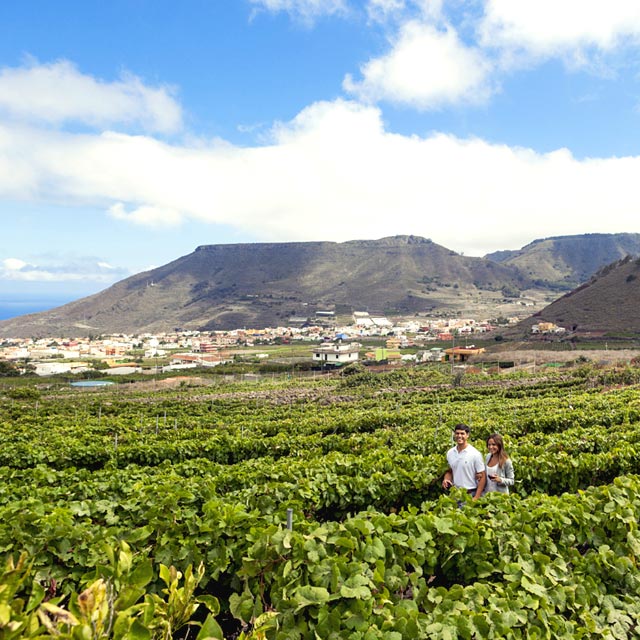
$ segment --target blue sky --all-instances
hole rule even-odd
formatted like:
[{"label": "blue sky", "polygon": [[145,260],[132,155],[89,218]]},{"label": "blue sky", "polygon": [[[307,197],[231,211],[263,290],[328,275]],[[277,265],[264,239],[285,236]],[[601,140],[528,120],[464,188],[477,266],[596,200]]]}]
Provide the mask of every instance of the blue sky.
[{"label": "blue sky", "polygon": [[595,232],[639,232],[640,190],[635,186],[640,172],[640,3],[635,0],[219,0],[25,1],[0,3],[0,296],[71,299],[103,289],[115,281],[190,253],[200,244],[267,241],[350,240],[412,233],[468,255],[518,248],[538,237]]}]

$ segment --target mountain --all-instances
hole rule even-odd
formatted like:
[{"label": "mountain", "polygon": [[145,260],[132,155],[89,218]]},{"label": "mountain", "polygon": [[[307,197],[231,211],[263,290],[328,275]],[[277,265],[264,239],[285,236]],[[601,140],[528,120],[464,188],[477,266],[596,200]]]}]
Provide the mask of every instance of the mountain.
[{"label": "mountain", "polygon": [[515,315],[521,294],[538,303],[553,300],[559,292],[586,282],[602,266],[629,255],[640,255],[640,234],[588,234],[537,240],[517,251],[500,251],[481,258],[463,256],[422,237],[405,236],[345,242],[308,242],[205,245],[167,265],[127,278],[101,292],[48,311],[0,321],[0,337],[35,337],[97,335],[105,333],[154,333],[177,328],[207,330],[292,325],[292,319],[314,318],[316,311],[331,311],[346,321],[352,311],[368,311],[393,316],[413,316],[417,314],[479,316]]},{"label": "mountain", "polygon": [[573,335],[580,337],[637,338],[640,334],[640,315],[638,309],[640,302],[640,259],[627,256],[621,260],[604,267],[586,283],[566,294],[529,318],[519,323],[514,329],[514,338],[516,333],[521,337],[531,335],[531,325],[543,322],[551,322],[566,329]]},{"label": "mountain", "polygon": [[317,310],[332,310],[338,315],[364,310],[392,315],[412,315],[418,312],[435,311],[468,313],[474,308],[499,301],[506,295],[516,297],[532,283],[514,267],[481,258],[465,257],[423,238],[412,236],[396,236],[373,241],[264,243],[200,246],[192,253],[163,266],[128,278],[99,293],[48,311],[0,322],[0,336],[9,337],[73,336],[120,332],[125,333],[157,332],[174,328],[207,330],[288,325],[292,317],[313,317]]},{"label": "mountain", "polygon": [[623,258],[628,255],[640,256],[640,234],[620,233],[618,234],[589,234],[553,237],[536,240],[517,251],[500,251],[486,255],[485,258],[519,269],[523,274],[541,285],[549,286],[559,289],[571,289],[586,281],[601,268]]}]

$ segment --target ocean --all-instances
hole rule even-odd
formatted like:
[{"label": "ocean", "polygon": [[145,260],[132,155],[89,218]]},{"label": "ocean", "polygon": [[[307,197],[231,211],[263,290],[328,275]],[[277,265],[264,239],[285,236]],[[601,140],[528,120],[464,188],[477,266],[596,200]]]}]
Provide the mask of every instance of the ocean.
[{"label": "ocean", "polygon": [[62,305],[72,301],[68,298],[60,299],[34,299],[20,298],[17,296],[5,296],[0,298],[0,320],[4,320],[27,314],[48,310]]}]

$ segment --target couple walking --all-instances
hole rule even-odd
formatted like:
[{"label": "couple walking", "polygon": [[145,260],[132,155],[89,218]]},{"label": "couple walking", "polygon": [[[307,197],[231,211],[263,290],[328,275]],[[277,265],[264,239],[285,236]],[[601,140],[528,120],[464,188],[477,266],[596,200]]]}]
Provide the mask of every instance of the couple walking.
[{"label": "couple walking", "polygon": [[444,490],[454,486],[466,489],[474,500],[488,492],[496,491],[509,494],[509,488],[514,482],[514,472],[512,462],[505,452],[502,437],[498,434],[493,434],[486,439],[488,452],[483,462],[482,456],[478,450],[468,443],[470,427],[464,424],[459,424],[454,427],[454,438],[456,445],[449,450],[447,454],[448,469],[444,476],[442,484]]}]

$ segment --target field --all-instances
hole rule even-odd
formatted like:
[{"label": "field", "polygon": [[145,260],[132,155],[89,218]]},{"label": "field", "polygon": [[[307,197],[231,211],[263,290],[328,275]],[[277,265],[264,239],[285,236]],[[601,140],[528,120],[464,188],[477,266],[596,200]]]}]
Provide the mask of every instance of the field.
[{"label": "field", "polygon": [[[58,384],[0,385],[0,549],[7,559],[0,583],[0,638],[214,638],[412,640],[420,638],[624,638],[640,636],[640,475],[640,369],[628,366],[605,367],[588,364],[498,375],[451,375],[449,367],[430,366],[376,374],[357,368],[318,378],[277,377],[235,384],[215,377],[79,390]],[[495,430],[503,434],[517,471],[512,495],[490,494],[475,502],[458,489],[444,495],[440,485],[453,426],[460,421],[472,425],[472,443],[485,452],[484,439]]]}]

